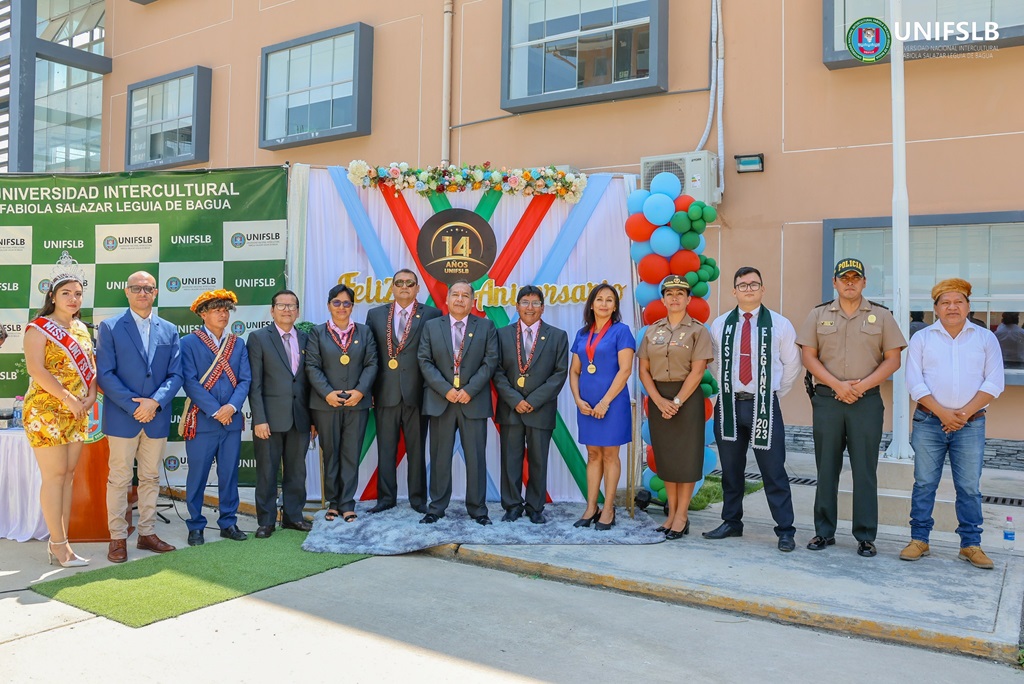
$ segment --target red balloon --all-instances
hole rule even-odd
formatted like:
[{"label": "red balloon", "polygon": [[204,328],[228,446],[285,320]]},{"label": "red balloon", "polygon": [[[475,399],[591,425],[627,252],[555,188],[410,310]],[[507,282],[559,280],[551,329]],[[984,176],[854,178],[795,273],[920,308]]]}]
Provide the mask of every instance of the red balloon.
[{"label": "red balloon", "polygon": [[647,220],[642,212],[632,215],[628,217],[625,223],[625,232],[630,239],[636,242],[641,242],[648,241],[653,233],[659,227],[652,224]]},{"label": "red balloon", "polygon": [[644,415],[648,415],[649,406],[649,397],[644,396],[646,397],[643,398],[643,403],[642,403]]},{"label": "red balloon", "polygon": [[691,196],[683,194],[675,198],[674,202],[676,211],[687,211],[691,204],[696,200]]},{"label": "red balloon", "polygon": [[661,299],[650,302],[644,309],[643,314],[643,320],[645,325],[649,325],[662,318],[667,317],[667,310]]},{"label": "red balloon", "polygon": [[649,254],[641,259],[637,267],[638,273],[642,281],[652,284],[658,284],[666,277],[670,274],[670,264],[668,259],[657,254]]},{"label": "red balloon", "polygon": [[701,265],[699,255],[692,251],[683,249],[677,252],[670,258],[670,272],[674,274],[682,276],[690,272],[697,271]]},{"label": "red balloon", "polygon": [[654,451],[653,446],[649,445],[647,447],[646,454],[647,466],[657,475],[657,464],[656,466]]},{"label": "red balloon", "polygon": [[690,301],[687,307],[687,313],[694,319],[702,323],[707,323],[710,316],[710,307],[708,303],[705,299],[698,297],[691,297]]},{"label": "red balloon", "polygon": [[713,406],[710,398],[705,398],[704,401],[705,417],[705,421],[710,420],[713,414]]}]

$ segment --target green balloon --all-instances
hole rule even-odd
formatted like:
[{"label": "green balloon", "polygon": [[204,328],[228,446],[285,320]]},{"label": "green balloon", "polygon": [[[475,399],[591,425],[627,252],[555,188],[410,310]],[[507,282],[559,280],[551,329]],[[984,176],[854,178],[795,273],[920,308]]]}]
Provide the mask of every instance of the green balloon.
[{"label": "green balloon", "polygon": [[699,282],[699,278],[696,271],[692,271],[687,273],[683,276],[686,281],[690,284],[691,288],[695,287],[698,282]]},{"label": "green balloon", "polygon": [[716,260],[712,257],[707,257],[705,263],[709,264],[712,266],[717,266],[717,264]]},{"label": "green balloon", "polygon": [[711,206],[705,206],[703,209],[703,218],[705,222],[710,223],[714,222],[717,217],[717,212],[715,208]]},{"label": "green balloon", "polygon": [[710,280],[717,280],[720,276],[721,272],[719,267],[716,264],[713,268],[713,272],[712,277],[708,279]]},{"label": "green balloon", "polygon": [[706,222],[702,219],[697,219],[691,222],[692,230],[698,234],[702,234],[706,228]]},{"label": "green balloon", "polygon": [[663,480],[659,477],[656,474],[651,480],[649,484],[651,489],[655,491],[660,490],[658,489],[665,490],[665,484]]},{"label": "green balloon", "polygon": [[679,211],[674,214],[671,219],[669,224],[672,229],[679,234],[682,234],[691,229],[691,222],[687,212]]},{"label": "green balloon", "polygon": [[692,204],[693,205],[699,206],[703,210],[704,207],[707,206],[704,202],[699,200],[695,200]]},{"label": "green balloon", "polygon": [[709,281],[712,273],[707,267],[702,266],[697,272],[699,280],[704,282]]},{"label": "green balloon", "polygon": [[710,384],[714,382],[714,377],[709,370],[705,370],[701,382],[704,383],[708,383]]},{"label": "green balloon", "polygon": [[700,235],[692,230],[689,230],[681,235],[680,242],[683,249],[690,250],[694,250],[699,246],[700,240]]},{"label": "green balloon", "polygon": [[697,202],[692,203],[687,212],[688,216],[691,220],[701,219],[703,215],[703,208],[699,206]]},{"label": "green balloon", "polygon": [[695,297],[705,297],[709,292],[709,285],[705,282],[699,282],[692,286],[691,295]]},{"label": "green balloon", "polygon": [[667,501],[666,489],[663,487],[655,491],[655,495],[657,496],[659,501]]},{"label": "green balloon", "polygon": [[711,384],[701,383],[700,387],[703,394],[705,398],[712,396],[712,389]]}]

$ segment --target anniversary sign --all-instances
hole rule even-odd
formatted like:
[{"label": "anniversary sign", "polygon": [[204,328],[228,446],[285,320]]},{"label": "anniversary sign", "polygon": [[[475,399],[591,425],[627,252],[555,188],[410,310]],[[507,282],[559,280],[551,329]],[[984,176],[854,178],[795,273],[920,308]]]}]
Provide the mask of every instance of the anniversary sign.
[{"label": "anniversary sign", "polygon": [[418,256],[425,270],[436,279],[448,285],[460,280],[475,281],[488,273],[496,257],[496,241],[494,232],[488,222],[478,214],[470,210],[453,208],[436,213],[423,224],[417,243]]}]

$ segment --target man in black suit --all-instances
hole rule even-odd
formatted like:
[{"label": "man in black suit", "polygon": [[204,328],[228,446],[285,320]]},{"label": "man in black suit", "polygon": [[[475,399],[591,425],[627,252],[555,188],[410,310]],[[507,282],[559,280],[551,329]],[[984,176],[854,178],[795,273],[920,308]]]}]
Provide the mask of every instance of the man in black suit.
[{"label": "man in black suit", "polygon": [[258,527],[255,538],[269,538],[274,531],[277,519],[277,474],[283,465],[282,487],[282,527],[304,531],[311,530],[311,523],[305,520],[302,513],[306,498],[306,453],[315,430],[312,426],[308,405],[310,388],[305,369],[306,334],[293,326],[299,314],[299,299],[291,290],[281,290],[272,297],[271,309],[272,325],[250,332],[246,345],[252,374],[249,400],[253,423],[254,449],[257,473],[255,496]]},{"label": "man in black suit", "polygon": [[419,291],[418,277],[411,270],[403,269],[396,272],[392,280],[393,302],[371,309],[365,319],[374,336],[378,352],[378,369],[373,394],[377,434],[378,472],[378,489],[377,504],[368,512],[375,513],[395,507],[398,492],[397,475],[397,457],[400,431],[404,433],[407,456],[409,503],[413,509],[423,514],[427,512],[427,486],[425,448],[428,418],[422,414],[423,379],[417,360],[418,347],[425,322],[443,315],[438,309],[419,303],[416,298]]},{"label": "man in black suit", "polygon": [[[547,465],[550,442],[556,422],[558,396],[567,379],[568,365],[568,333],[541,321],[544,308],[543,292],[535,286],[529,285],[519,289],[517,307],[520,320],[499,330],[497,334],[500,353],[500,365],[494,377],[494,384],[499,395],[496,422],[500,424],[501,474],[501,499],[505,512],[502,522],[513,522],[523,515],[524,509],[532,523],[541,524],[546,522],[543,512],[546,499]],[[524,448],[526,448],[529,477],[525,500],[522,495],[523,479]]]},{"label": "man in black suit", "polygon": [[468,514],[480,525],[490,525],[486,504],[486,455],[487,421],[492,415],[490,382],[498,363],[497,337],[494,325],[487,319],[470,315],[474,300],[473,286],[461,279],[450,286],[447,298],[449,315],[432,320],[425,325],[418,351],[418,360],[425,383],[423,412],[430,417],[431,471],[429,508],[420,523],[434,523],[444,516],[452,494],[451,468],[456,430],[460,432],[467,472],[466,505]]}]

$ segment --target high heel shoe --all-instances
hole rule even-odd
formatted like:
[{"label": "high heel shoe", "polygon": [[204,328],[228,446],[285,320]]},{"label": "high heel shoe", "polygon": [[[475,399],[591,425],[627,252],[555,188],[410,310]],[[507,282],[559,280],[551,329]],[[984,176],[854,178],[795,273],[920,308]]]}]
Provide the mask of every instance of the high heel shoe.
[{"label": "high heel shoe", "polygon": [[676,531],[669,529],[665,532],[665,536],[666,540],[674,540],[679,539],[683,536],[689,534],[689,522],[689,520],[681,531]]},{"label": "high heel shoe", "polygon": [[596,523],[600,516],[602,512],[599,508],[593,516],[588,517],[584,517],[576,521],[573,525],[573,527],[578,528],[589,528],[592,523]]},{"label": "high heel shoe", "polygon": [[594,526],[596,530],[602,531],[606,531],[611,529],[615,524],[615,510],[613,507],[613,516],[611,522],[607,523],[595,522]]},{"label": "high heel shoe", "polygon": [[49,564],[53,565],[55,560],[60,565],[65,568],[72,567],[83,567],[89,565],[89,560],[80,557],[73,553],[71,559],[64,561],[59,560],[51,550],[52,546],[68,545],[68,540],[59,542],[48,541],[47,551]]}]

